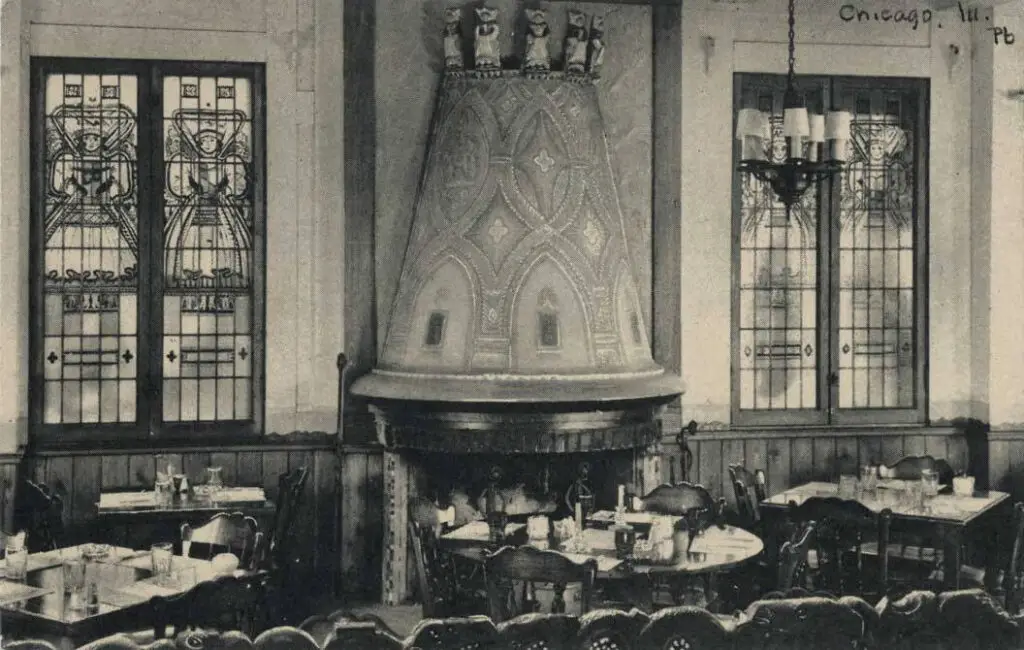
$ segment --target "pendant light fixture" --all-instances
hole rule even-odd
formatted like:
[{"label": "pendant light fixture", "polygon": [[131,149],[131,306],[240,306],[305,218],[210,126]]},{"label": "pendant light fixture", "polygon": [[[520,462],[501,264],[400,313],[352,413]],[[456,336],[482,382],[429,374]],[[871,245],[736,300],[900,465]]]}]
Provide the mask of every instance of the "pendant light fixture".
[{"label": "pendant light fixture", "polygon": [[788,70],[785,94],[782,132],[786,142],[785,159],[780,161],[770,159],[769,154],[773,137],[769,113],[751,107],[741,108],[737,117],[736,137],[741,143],[741,159],[737,169],[769,184],[779,201],[786,205],[787,215],[793,204],[797,203],[808,188],[838,173],[842,168],[850,135],[851,114],[845,111],[829,111],[826,115],[808,114],[802,94],[797,90],[795,82],[795,35],[794,0],[788,0]]}]

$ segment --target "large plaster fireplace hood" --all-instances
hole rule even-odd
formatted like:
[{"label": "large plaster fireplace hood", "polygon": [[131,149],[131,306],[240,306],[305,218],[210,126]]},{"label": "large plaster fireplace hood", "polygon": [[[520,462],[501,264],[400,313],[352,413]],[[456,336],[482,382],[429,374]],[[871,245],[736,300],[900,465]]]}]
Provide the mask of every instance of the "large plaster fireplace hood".
[{"label": "large plaster fireplace hood", "polygon": [[640,254],[641,263],[650,263],[649,253],[629,250],[610,160],[591,59],[574,70],[512,69],[491,65],[464,66],[450,56],[439,90],[410,236],[378,366],[355,383],[351,391],[370,400],[386,447],[462,452],[548,452],[641,447],[654,441],[658,432],[652,424],[661,408],[682,392],[682,380],[654,362],[630,254]]}]

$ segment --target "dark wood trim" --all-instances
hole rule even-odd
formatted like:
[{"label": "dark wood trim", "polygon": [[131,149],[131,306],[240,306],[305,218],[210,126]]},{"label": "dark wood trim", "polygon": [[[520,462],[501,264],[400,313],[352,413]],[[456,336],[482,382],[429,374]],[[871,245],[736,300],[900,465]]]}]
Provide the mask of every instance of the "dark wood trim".
[{"label": "dark wood trim", "polygon": [[[885,426],[881,427],[818,427],[778,428],[731,428],[701,431],[687,438],[691,442],[745,439],[812,438],[880,438],[896,436],[929,436],[950,437],[964,434],[961,429],[951,426],[934,427],[924,426]],[[664,441],[675,443],[674,436],[665,436]]]},{"label": "dark wood trim", "polygon": [[138,441],[126,441],[121,445],[106,445],[100,448],[92,441],[87,441],[81,444],[61,446],[38,444],[30,448],[25,455],[30,457],[75,456],[150,455],[161,453],[175,453],[206,452],[217,453],[271,451],[275,450],[290,451],[332,451],[338,448],[338,437],[335,433],[298,431],[288,434],[270,434],[258,437],[225,439],[214,439],[201,444],[197,440],[159,441],[148,444],[142,444]]},{"label": "dark wood trim", "polygon": [[670,372],[679,373],[681,369],[681,229],[682,225],[681,202],[681,142],[682,52],[681,3],[655,5],[652,14],[653,64],[652,142],[652,289],[651,339],[654,359]]},{"label": "dark wood trim", "polygon": [[253,284],[253,324],[251,368],[253,382],[251,388],[252,398],[251,407],[254,430],[259,433],[265,431],[266,393],[266,378],[267,266],[266,245],[268,198],[267,169],[266,74],[265,63],[252,66],[253,101],[253,144],[254,204],[253,223],[254,227],[252,280]]},{"label": "dark wood trim", "polygon": [[[343,347],[349,367],[342,376],[348,383],[375,366],[377,351],[377,321],[375,293],[375,190],[376,141],[375,50],[375,3],[356,0],[345,0],[343,12],[344,70],[343,74],[344,116],[344,191],[345,237],[344,289],[344,328],[346,339]],[[360,400],[351,400],[345,411],[365,411],[366,405]],[[349,384],[341,387],[346,403],[350,399]],[[350,430],[344,436],[350,438],[359,432]]]}]

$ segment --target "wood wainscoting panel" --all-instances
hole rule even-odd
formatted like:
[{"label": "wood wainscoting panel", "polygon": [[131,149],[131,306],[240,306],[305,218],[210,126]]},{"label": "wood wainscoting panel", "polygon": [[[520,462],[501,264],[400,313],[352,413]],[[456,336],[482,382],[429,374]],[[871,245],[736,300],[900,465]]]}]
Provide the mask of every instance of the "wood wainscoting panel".
[{"label": "wood wainscoting panel", "polygon": [[[929,429],[803,431],[785,432],[775,431],[711,430],[689,437],[687,443],[694,457],[688,479],[706,486],[716,496],[724,496],[731,507],[735,499],[728,472],[729,463],[742,463],[751,470],[760,469],[765,471],[769,494],[775,494],[789,487],[815,480],[835,481],[840,474],[856,474],[862,464],[892,463],[906,455],[928,454],[947,460],[955,470],[966,470],[968,466],[967,444],[963,434],[953,427],[937,427]],[[993,468],[993,474],[1013,475],[1010,467],[1011,452],[1016,451],[1016,457],[1024,459],[1024,435],[1018,441],[1000,443],[1006,447],[999,469]],[[680,452],[675,439],[666,437],[662,442],[666,467],[678,467]],[[674,481],[682,480],[677,471],[669,477]],[[1024,490],[1024,466],[1021,466],[1021,486]]]}]

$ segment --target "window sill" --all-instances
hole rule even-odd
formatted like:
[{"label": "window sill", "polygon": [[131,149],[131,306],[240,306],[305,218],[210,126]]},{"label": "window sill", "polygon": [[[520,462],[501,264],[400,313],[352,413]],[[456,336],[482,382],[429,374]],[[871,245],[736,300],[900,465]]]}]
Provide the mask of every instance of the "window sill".
[{"label": "window sill", "polygon": [[951,424],[933,425],[916,425],[836,426],[761,427],[732,427],[725,425],[718,429],[710,429],[698,430],[695,435],[687,437],[687,441],[744,439],[807,438],[826,438],[911,436],[915,435],[930,436],[951,436],[963,433],[962,429]]}]

